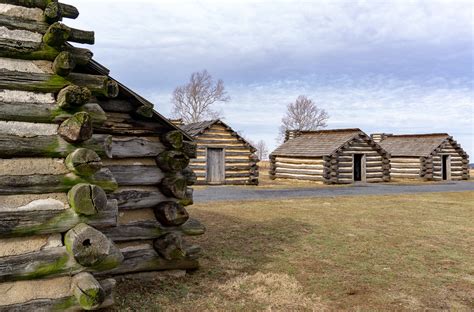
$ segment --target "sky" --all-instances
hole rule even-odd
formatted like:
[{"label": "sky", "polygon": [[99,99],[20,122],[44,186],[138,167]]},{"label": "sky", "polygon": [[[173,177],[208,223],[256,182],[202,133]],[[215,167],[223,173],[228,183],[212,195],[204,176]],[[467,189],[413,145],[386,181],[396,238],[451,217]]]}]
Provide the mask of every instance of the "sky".
[{"label": "sky", "polygon": [[183,1],[177,0],[68,0],[81,11],[77,20],[64,20],[68,26],[95,31],[94,58],[111,70],[111,75],[152,102],[161,114],[172,117],[171,94],[176,87],[187,82],[191,73],[206,69],[217,79],[222,79],[232,101],[217,104],[216,109],[223,112],[225,122],[254,141],[264,140],[272,151],[277,145],[278,130],[287,106],[300,95],[308,96],[329,113],[328,129],[357,127],[368,133],[418,133],[449,132],[470,155],[474,155],[474,38],[473,5],[470,1],[450,0],[403,1],[377,0],[365,1],[333,0],[329,1],[241,0],[214,1],[208,0]]}]

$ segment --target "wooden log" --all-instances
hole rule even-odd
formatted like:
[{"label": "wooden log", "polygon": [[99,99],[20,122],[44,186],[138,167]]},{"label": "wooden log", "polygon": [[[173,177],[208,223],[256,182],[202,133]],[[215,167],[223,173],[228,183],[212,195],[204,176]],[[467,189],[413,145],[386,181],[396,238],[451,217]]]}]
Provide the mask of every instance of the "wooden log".
[{"label": "wooden log", "polygon": [[[169,150],[161,153],[157,156],[156,161],[159,168],[166,172],[173,172],[180,171],[186,168],[190,161],[189,157],[183,153],[179,151],[173,150]],[[181,136],[182,138],[182,134],[180,132]]]},{"label": "wooden log", "polygon": [[176,130],[165,133],[162,137],[162,141],[166,146],[176,150],[181,150],[183,147],[183,133],[180,131]]},{"label": "wooden log", "polygon": [[101,159],[95,151],[89,149],[83,148],[78,148],[73,152],[68,155],[65,160],[65,164],[68,170],[80,176],[89,176],[93,175],[99,171],[102,167],[102,163]]},{"label": "wooden log", "polygon": [[[69,311],[76,311],[84,308],[78,303],[75,297],[72,295],[63,297],[51,299],[37,299],[28,301],[24,303],[15,304],[3,306],[0,306],[0,312],[13,312],[36,311],[61,311],[66,309]],[[113,292],[116,282],[114,279],[106,279],[99,282],[105,294],[105,298],[103,302],[98,308],[106,308],[114,305],[114,297]]]},{"label": "wooden log", "polygon": [[[59,22],[54,22],[44,33],[43,42],[50,46],[59,48],[63,46],[67,41],[78,42],[76,43],[94,44],[94,32],[90,31],[85,31],[71,28]],[[41,32],[43,24],[33,25],[29,27],[38,26],[37,30]]]},{"label": "wooden log", "polygon": [[86,177],[81,177],[71,173],[63,175],[39,175],[17,176],[9,176],[11,175],[0,176],[0,195],[29,194],[53,193],[60,192],[67,192],[75,185],[79,183],[86,183],[98,185],[106,191],[113,191],[118,187],[117,182],[108,168],[102,168],[101,170],[92,176]]},{"label": "wooden log", "polygon": [[45,157],[60,158],[65,157],[79,147],[83,147],[93,150],[100,156],[111,156],[112,142],[112,137],[108,135],[93,135],[91,139],[80,144],[71,144],[55,135],[40,135],[33,137],[24,137],[13,135],[0,133],[0,156],[5,158],[20,157]]},{"label": "wooden log", "polygon": [[99,187],[95,185],[89,184],[81,183],[75,185],[68,193],[68,199],[70,206],[76,213],[84,215],[94,215],[103,210],[106,209],[107,203],[107,196],[104,190]]},{"label": "wooden log", "polygon": [[167,149],[164,144],[154,138],[150,137],[122,137],[114,136],[112,140],[112,158],[116,158],[155,157]]},{"label": "wooden log", "polygon": [[157,185],[161,182],[165,175],[160,169],[155,166],[141,165],[109,165],[108,167],[112,173],[119,186],[136,185]]},{"label": "wooden log", "polygon": [[84,106],[66,110],[62,109],[55,104],[41,103],[20,103],[22,102],[15,103],[11,103],[0,101],[0,119],[7,121],[17,121],[43,123],[59,123],[73,116],[74,113],[81,112],[85,112],[89,114],[94,125],[101,125],[106,119],[105,112],[101,109],[99,105],[93,103],[84,105]]},{"label": "wooden log", "polygon": [[182,236],[178,233],[169,233],[154,240],[153,245],[154,248],[160,256],[167,260],[178,260],[186,258],[186,252],[184,248],[183,243]]},{"label": "wooden log", "polygon": [[165,234],[175,232],[179,232],[185,235],[191,235],[191,236],[204,234],[205,228],[200,222],[194,219],[190,218],[183,224],[179,226],[167,227],[163,226],[159,222],[151,220],[143,221],[136,221],[105,229],[102,231],[106,236],[116,242],[125,241],[155,239]]},{"label": "wooden log", "polygon": [[0,235],[5,238],[57,233],[65,232],[82,222],[98,228],[104,228],[117,225],[117,215],[118,209],[115,201],[109,201],[105,208],[100,210],[97,214],[88,216],[78,214],[72,209],[61,209],[62,203],[51,199],[49,200],[37,200],[20,209],[10,210],[1,209],[0,214]]},{"label": "wooden log", "polygon": [[186,197],[187,179],[180,173],[167,173],[161,181],[160,186],[161,191],[167,196],[182,199]]},{"label": "wooden log", "polygon": [[[121,188],[115,192],[108,195],[109,199],[113,199],[117,200],[119,209],[124,210],[140,209],[145,208],[149,208],[154,207],[165,201],[175,201],[175,199],[168,197],[161,193],[158,188],[148,189],[142,189],[135,187],[136,188],[125,189]],[[192,193],[191,196],[192,199]]]},{"label": "wooden log", "polygon": [[106,293],[102,286],[91,274],[86,272],[82,272],[74,276],[71,283],[72,292],[77,301],[84,310],[94,310],[99,308],[103,303],[106,297]]},{"label": "wooden log", "polygon": [[183,141],[183,146],[182,151],[190,158],[196,158],[197,156],[197,144],[194,142],[187,141]]},{"label": "wooden log", "polygon": [[184,176],[187,185],[190,186],[195,184],[197,180],[197,176],[195,172],[190,168],[186,168],[182,171],[182,175]]},{"label": "wooden log", "polygon": [[54,73],[60,76],[66,76],[70,74],[74,69],[76,65],[75,61],[71,53],[66,51],[62,51],[56,58],[53,63],[52,68]]},{"label": "wooden log", "polygon": [[197,261],[192,259],[186,259],[170,261],[163,258],[149,245],[141,245],[143,246],[130,247],[122,249],[122,252],[124,256],[124,260],[121,265],[114,269],[94,274],[100,276],[108,276],[139,272],[154,271],[180,269],[187,270],[197,269],[199,265]]},{"label": "wooden log", "polygon": [[[10,256],[0,258],[0,282],[37,279],[77,274],[81,272],[94,272],[110,270],[119,266],[122,258],[117,258],[117,254],[112,254],[104,259],[95,266],[85,267],[76,262],[73,256],[69,254],[65,246],[64,247],[50,248],[22,255]],[[119,253],[121,251],[117,249]]]},{"label": "wooden log", "polygon": [[76,262],[85,267],[101,268],[106,267],[115,267],[123,261],[123,256],[117,246],[102,233],[86,224],[80,223],[66,233],[64,238],[64,242],[66,249],[74,258]]},{"label": "wooden log", "polygon": [[43,73],[37,73],[13,71],[5,69],[0,69],[0,88],[26,91],[49,92],[55,93],[68,86],[73,84],[83,87],[87,87],[93,94],[106,96],[109,97],[117,97],[119,90],[118,84],[115,81],[111,80],[106,76],[94,75],[79,73],[72,73],[66,77],[62,77],[58,75]]},{"label": "wooden log", "polygon": [[84,105],[89,102],[91,97],[91,93],[89,89],[85,87],[81,87],[74,85],[69,85],[62,89],[59,93],[57,97],[57,103],[60,108],[67,109],[73,107],[78,107]]},{"label": "wooden log", "polygon": [[[51,2],[50,0],[0,0],[0,3],[9,4],[18,6],[22,6],[30,8],[35,8],[46,9]],[[59,8],[62,13],[61,16],[62,17],[74,19],[78,17],[79,11],[73,6],[67,4],[59,3]]]},{"label": "wooden log", "polygon": [[58,130],[58,134],[65,140],[70,143],[80,143],[90,139],[93,133],[92,121],[90,116],[84,112],[76,113],[71,117],[62,122]]},{"label": "wooden log", "polygon": [[183,224],[189,219],[189,215],[185,208],[181,205],[173,201],[167,201],[163,202],[154,207],[154,213],[158,221],[164,226],[178,226]]},{"label": "wooden log", "polygon": [[189,187],[186,188],[186,189],[184,198],[177,200],[178,203],[183,206],[188,206],[193,204],[193,189]]}]

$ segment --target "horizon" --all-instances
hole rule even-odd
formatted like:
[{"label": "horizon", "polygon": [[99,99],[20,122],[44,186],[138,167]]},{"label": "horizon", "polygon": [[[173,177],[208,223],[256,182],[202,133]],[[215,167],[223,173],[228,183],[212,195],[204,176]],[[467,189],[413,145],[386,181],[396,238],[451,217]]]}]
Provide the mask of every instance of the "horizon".
[{"label": "horizon", "polygon": [[331,115],[326,129],[359,128],[368,134],[384,132],[398,134],[448,132],[471,156],[474,152],[473,125],[473,36],[472,5],[467,1],[436,1],[376,2],[322,1],[316,2],[300,1],[297,5],[288,1],[231,1],[223,3],[215,1],[148,1],[75,0],[67,2],[77,7],[81,13],[77,20],[67,22],[69,26],[96,31],[96,44],[91,47],[96,60],[111,70],[111,75],[154,103],[156,111],[171,119],[171,95],[175,87],[187,83],[190,73],[207,69],[215,80],[222,78],[231,102],[217,104],[216,109],[224,112],[223,120],[235,130],[254,141],[265,140],[271,152],[277,145],[278,129],[287,105],[302,94],[311,98]]}]

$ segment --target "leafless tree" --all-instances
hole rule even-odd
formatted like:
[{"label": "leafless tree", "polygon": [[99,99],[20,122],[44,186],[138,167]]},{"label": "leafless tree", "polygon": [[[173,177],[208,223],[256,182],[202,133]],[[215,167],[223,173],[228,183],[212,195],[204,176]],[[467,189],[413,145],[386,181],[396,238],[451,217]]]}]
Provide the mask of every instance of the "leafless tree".
[{"label": "leafless tree", "polygon": [[318,108],[314,101],[306,96],[300,94],[295,102],[287,105],[287,110],[286,114],[282,119],[282,124],[280,128],[280,133],[279,140],[281,141],[284,139],[286,130],[317,130],[321,128],[325,128],[327,125],[327,121],[329,117],[328,113],[323,109]]},{"label": "leafless tree", "polygon": [[202,121],[208,118],[216,119],[221,117],[221,113],[212,109],[213,104],[217,102],[228,102],[230,99],[225,90],[223,81],[219,79],[216,83],[212,76],[205,70],[199,72],[195,72],[191,74],[190,81],[186,84],[178,87],[174,90],[172,98],[173,108],[173,113],[175,118],[182,118],[185,124]]},{"label": "leafless tree", "polygon": [[255,147],[257,150],[257,155],[260,160],[264,160],[267,159],[268,155],[268,148],[265,142],[266,141],[261,140],[256,143]]}]

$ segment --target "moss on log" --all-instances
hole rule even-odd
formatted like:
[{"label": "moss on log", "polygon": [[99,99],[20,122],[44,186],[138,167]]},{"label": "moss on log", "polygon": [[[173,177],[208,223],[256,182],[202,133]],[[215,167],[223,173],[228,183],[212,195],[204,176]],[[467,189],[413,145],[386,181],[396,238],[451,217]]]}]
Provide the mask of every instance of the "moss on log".
[{"label": "moss on log", "polygon": [[190,158],[183,153],[179,151],[173,150],[169,150],[161,153],[157,156],[156,161],[159,168],[166,172],[175,172],[180,171],[186,168],[189,164]]},{"label": "moss on log", "polygon": [[4,211],[0,212],[0,235],[5,238],[12,237],[19,237],[35,235],[59,233],[65,232],[82,222],[98,228],[105,228],[117,225],[117,219],[118,209],[115,201],[109,201],[104,209],[99,210],[97,214],[88,216],[78,214],[72,209],[46,209],[44,208],[36,210],[34,209],[36,202],[31,203],[32,210]]},{"label": "moss on log", "polygon": [[64,242],[66,249],[74,258],[76,262],[85,267],[90,267],[101,270],[114,268],[123,261],[123,256],[117,246],[102,233],[86,224],[80,223],[66,233],[64,238]]},{"label": "moss on log", "polygon": [[102,163],[101,159],[96,152],[90,149],[84,148],[78,148],[73,152],[66,157],[65,162],[66,167],[72,172],[80,176],[90,176],[94,174],[99,171],[102,167]]},{"label": "moss on log", "polygon": [[74,186],[68,193],[68,201],[71,207],[77,214],[84,215],[94,215],[106,209],[107,203],[107,197],[105,192],[99,186],[81,183]]},{"label": "moss on log", "polygon": [[189,214],[183,206],[178,203],[171,201],[162,202],[154,208],[154,212],[157,220],[164,226],[177,226],[181,225],[186,222],[189,218]]},{"label": "moss on log", "polygon": [[165,145],[173,149],[179,150],[183,148],[183,135],[181,131],[175,130],[176,131],[171,131],[166,133],[162,136],[162,140]]},{"label": "moss on log", "polygon": [[79,73],[71,73],[68,77],[63,77],[54,74],[22,72],[0,69],[0,88],[6,89],[28,91],[46,92],[57,93],[62,89],[70,85],[77,85],[83,87],[87,87],[93,94],[111,97],[117,97],[119,90],[118,84],[115,81],[111,80],[106,76],[94,75]]},{"label": "moss on log", "polygon": [[92,121],[90,116],[84,112],[76,113],[71,117],[62,122],[58,129],[58,134],[65,140],[70,143],[77,144],[88,140],[92,137],[93,131]]},{"label": "moss on log", "polygon": [[180,199],[186,198],[187,183],[187,179],[180,173],[167,173],[160,183],[160,188],[163,193],[164,194],[170,197],[174,197]]},{"label": "moss on log", "polygon": [[169,233],[165,235],[154,240],[153,245],[154,248],[158,253],[162,257],[167,260],[177,260],[184,259],[186,255],[186,252],[183,245],[182,236],[178,233]]},{"label": "moss on log", "polygon": [[12,176],[8,175],[0,176],[0,195],[29,194],[53,193],[62,192],[68,192],[74,185],[81,183],[95,184],[108,192],[112,192],[118,187],[117,183],[109,169],[103,167],[101,170],[92,176],[86,177],[79,176],[73,173],[69,173],[64,175],[44,175]]},{"label": "moss on log", "polygon": [[94,278],[92,274],[86,272],[82,272],[74,276],[72,279],[71,285],[73,294],[81,307],[86,310],[94,310],[99,308],[103,303],[106,297],[106,294],[101,284]]},{"label": "moss on log", "polygon": [[53,63],[52,68],[54,73],[60,76],[66,76],[70,74],[74,69],[76,65],[75,60],[71,53],[66,51],[63,51],[56,57]]},{"label": "moss on log", "polygon": [[111,157],[112,141],[112,137],[108,135],[93,135],[91,139],[79,144],[72,144],[67,142],[63,139],[56,135],[41,135],[33,137],[23,137],[12,135],[4,135],[0,134],[0,157],[6,158],[19,157],[40,157],[63,158],[67,157],[72,152],[78,148],[83,147],[93,150],[100,156]]}]

